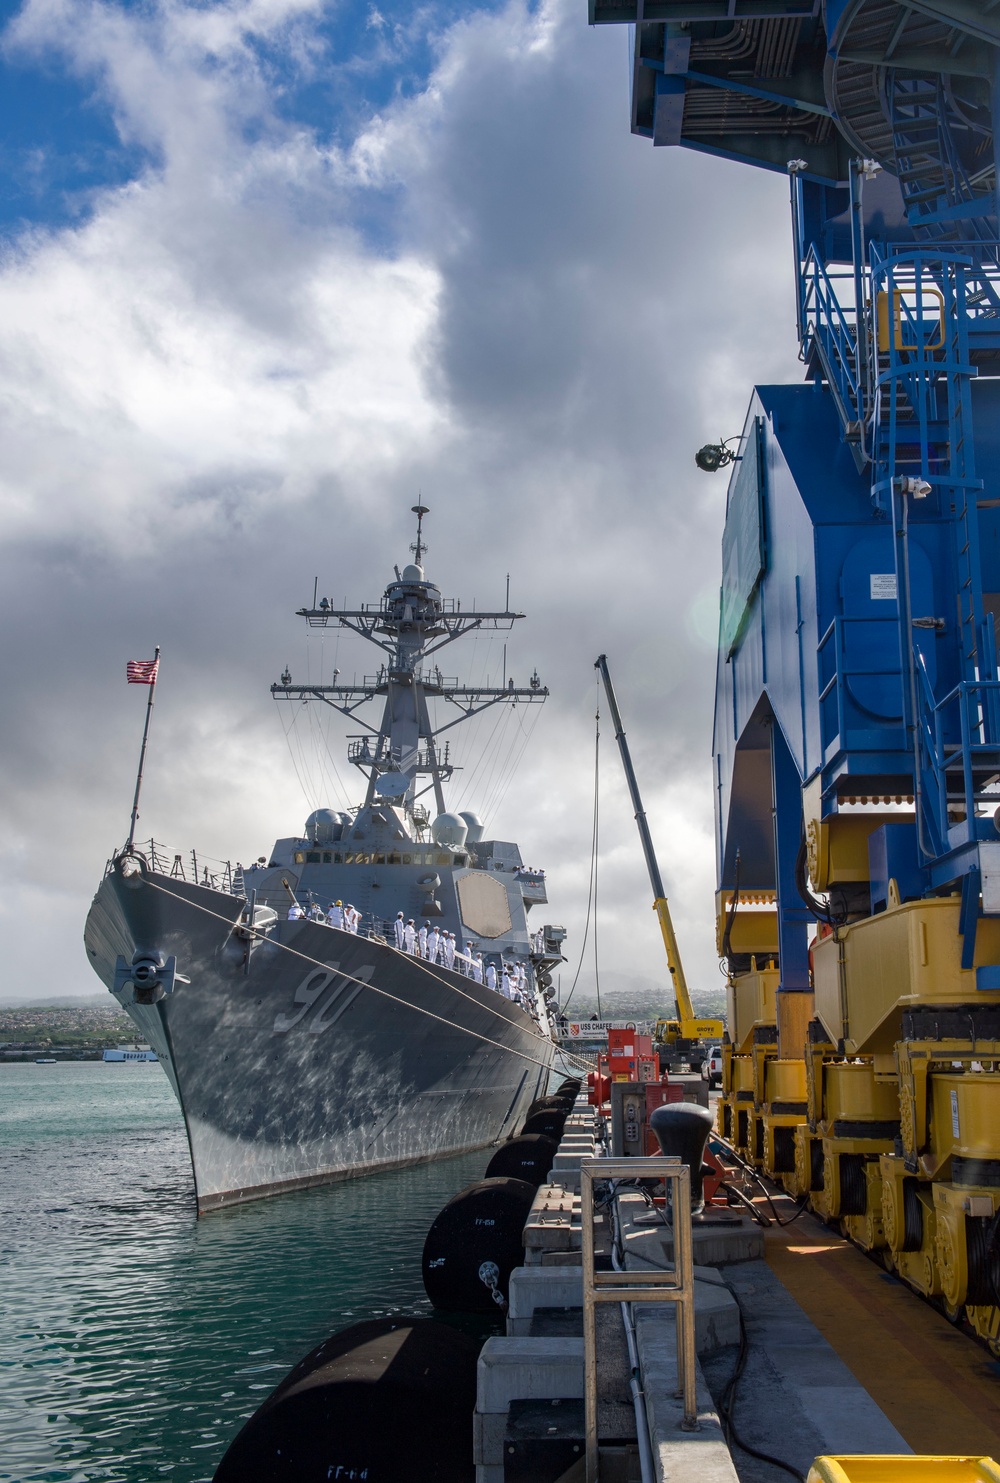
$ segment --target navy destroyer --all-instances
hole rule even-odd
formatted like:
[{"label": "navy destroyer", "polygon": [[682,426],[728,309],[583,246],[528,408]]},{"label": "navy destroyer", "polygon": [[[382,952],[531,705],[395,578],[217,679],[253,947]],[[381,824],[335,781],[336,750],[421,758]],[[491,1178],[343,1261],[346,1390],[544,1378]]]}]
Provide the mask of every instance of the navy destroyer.
[{"label": "navy destroyer", "polygon": [[[561,959],[562,928],[529,929],[528,911],[547,900],[543,871],[525,870],[517,844],[486,837],[476,814],[448,812],[443,789],[455,770],[438,734],[490,707],[539,703],[548,693],[534,673],[527,687],[464,686],[445,676],[430,658],[466,633],[508,631],[522,613],[463,609],[424,575],[423,505],[418,505],[413,561],[391,579],[379,603],[338,610],[317,593],[300,614],[311,627],[341,626],[382,649],[380,668],[357,684],[296,685],[286,670],[273,694],[333,706],[361,730],[349,740],[349,757],[366,778],[364,801],[351,811],[315,810],[300,836],[278,839],[269,856],[218,884],[187,879],[150,845],[133,844],[138,793],[129,843],[110,860],[87,919],[84,942],[92,965],[160,1058],[182,1108],[189,1140],[199,1210],[490,1145],[516,1131],[529,1103],[546,1089],[555,1053],[551,971]],[[381,721],[362,721],[365,703],[382,701]],[[436,729],[431,708],[455,711]]]}]

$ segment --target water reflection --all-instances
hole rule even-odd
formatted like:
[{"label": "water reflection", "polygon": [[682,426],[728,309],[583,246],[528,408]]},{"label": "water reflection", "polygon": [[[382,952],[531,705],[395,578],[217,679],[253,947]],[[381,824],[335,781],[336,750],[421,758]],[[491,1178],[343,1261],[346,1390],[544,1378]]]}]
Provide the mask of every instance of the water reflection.
[{"label": "water reflection", "polygon": [[358,1319],[394,1312],[427,1313],[418,1263],[427,1227],[447,1197],[483,1172],[489,1154],[479,1153],[224,1210],[196,1222],[187,1149],[180,1113],[158,1066],[125,1065],[0,1066],[0,1360],[5,1404],[0,1414],[0,1480],[4,1483],[140,1483],[163,1476],[185,1483],[209,1478],[228,1441],[284,1371],[329,1332]]}]

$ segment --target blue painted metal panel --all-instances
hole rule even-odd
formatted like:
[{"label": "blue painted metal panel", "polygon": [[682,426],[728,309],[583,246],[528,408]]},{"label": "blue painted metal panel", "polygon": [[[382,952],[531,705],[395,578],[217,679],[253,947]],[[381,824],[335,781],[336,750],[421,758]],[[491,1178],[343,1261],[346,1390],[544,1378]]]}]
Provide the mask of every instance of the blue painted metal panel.
[{"label": "blue painted metal panel", "polygon": [[[761,478],[755,482],[750,458],[734,472],[727,509],[715,731],[719,882],[732,888],[738,849],[746,883],[779,888],[779,918],[792,929],[802,908],[788,867],[790,843],[802,818],[798,787],[811,783],[826,816],[853,796],[913,797],[915,822],[881,830],[870,860],[875,904],[885,903],[890,877],[907,883],[903,894],[962,885],[964,960],[971,966],[980,907],[979,842],[996,834],[991,815],[1000,799],[1000,689],[996,626],[1000,616],[1000,243],[992,129],[1000,114],[1000,77],[994,31],[971,14],[944,22],[923,7],[885,0],[876,26],[861,0],[829,0],[807,12],[776,5],[766,27],[746,27],[753,0],[661,1],[636,12],[633,129],[665,142],[792,173],[793,237],[798,265],[797,328],[809,386],[756,388],[744,432],[759,438]],[[798,937],[783,941],[782,987],[798,981]],[[610,0],[592,0],[592,19],[628,19]]]},{"label": "blue painted metal panel", "polygon": [[911,822],[881,825],[869,835],[868,848],[872,911],[877,912],[888,907],[888,882],[895,879],[901,901],[922,898],[926,889],[926,878],[916,863],[917,854],[915,825]]}]

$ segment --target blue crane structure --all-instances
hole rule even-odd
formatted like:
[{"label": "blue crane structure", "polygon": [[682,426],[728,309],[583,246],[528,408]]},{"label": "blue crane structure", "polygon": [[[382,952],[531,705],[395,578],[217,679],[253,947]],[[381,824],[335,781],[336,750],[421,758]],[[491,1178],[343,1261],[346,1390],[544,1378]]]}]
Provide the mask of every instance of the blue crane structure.
[{"label": "blue crane structure", "polygon": [[755,387],[737,450],[709,446],[698,458],[704,468],[732,462],[725,523],[714,742],[719,948],[730,970],[723,1128],[747,1154],[956,1317],[962,1313],[1000,1354],[1000,677],[997,660],[1000,564],[1000,0],[590,0],[591,23],[629,23],[634,37],[630,124],[635,134],[789,175],[802,385]]}]

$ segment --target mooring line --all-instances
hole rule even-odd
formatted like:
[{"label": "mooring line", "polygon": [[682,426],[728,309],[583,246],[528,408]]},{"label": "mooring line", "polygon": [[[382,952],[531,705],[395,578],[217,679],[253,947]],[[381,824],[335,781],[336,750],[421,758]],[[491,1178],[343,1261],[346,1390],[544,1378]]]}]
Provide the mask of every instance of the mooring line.
[{"label": "mooring line", "polygon": [[[463,1025],[449,1020],[422,1006],[411,1003],[374,984],[337,968],[336,972],[346,980],[378,994],[403,1007],[425,1015],[450,1028],[470,1035],[486,1044],[518,1056],[551,1072],[551,1064],[516,1048],[505,1044]],[[238,925],[235,921],[149,879],[147,874],[145,882],[154,889],[225,924],[231,929]],[[330,965],[275,939],[268,938],[251,926],[248,932],[261,941],[267,941],[308,964],[329,971]],[[489,1006],[483,1005],[461,990],[453,990],[480,1009],[499,1014]],[[432,974],[435,981],[449,988],[454,987]],[[540,1040],[546,1038],[536,1032],[525,1032]],[[579,1060],[579,1067],[591,1069],[586,1062]],[[575,1059],[570,1052],[563,1052],[564,1056]],[[557,1053],[561,1047],[554,1046]]]}]

